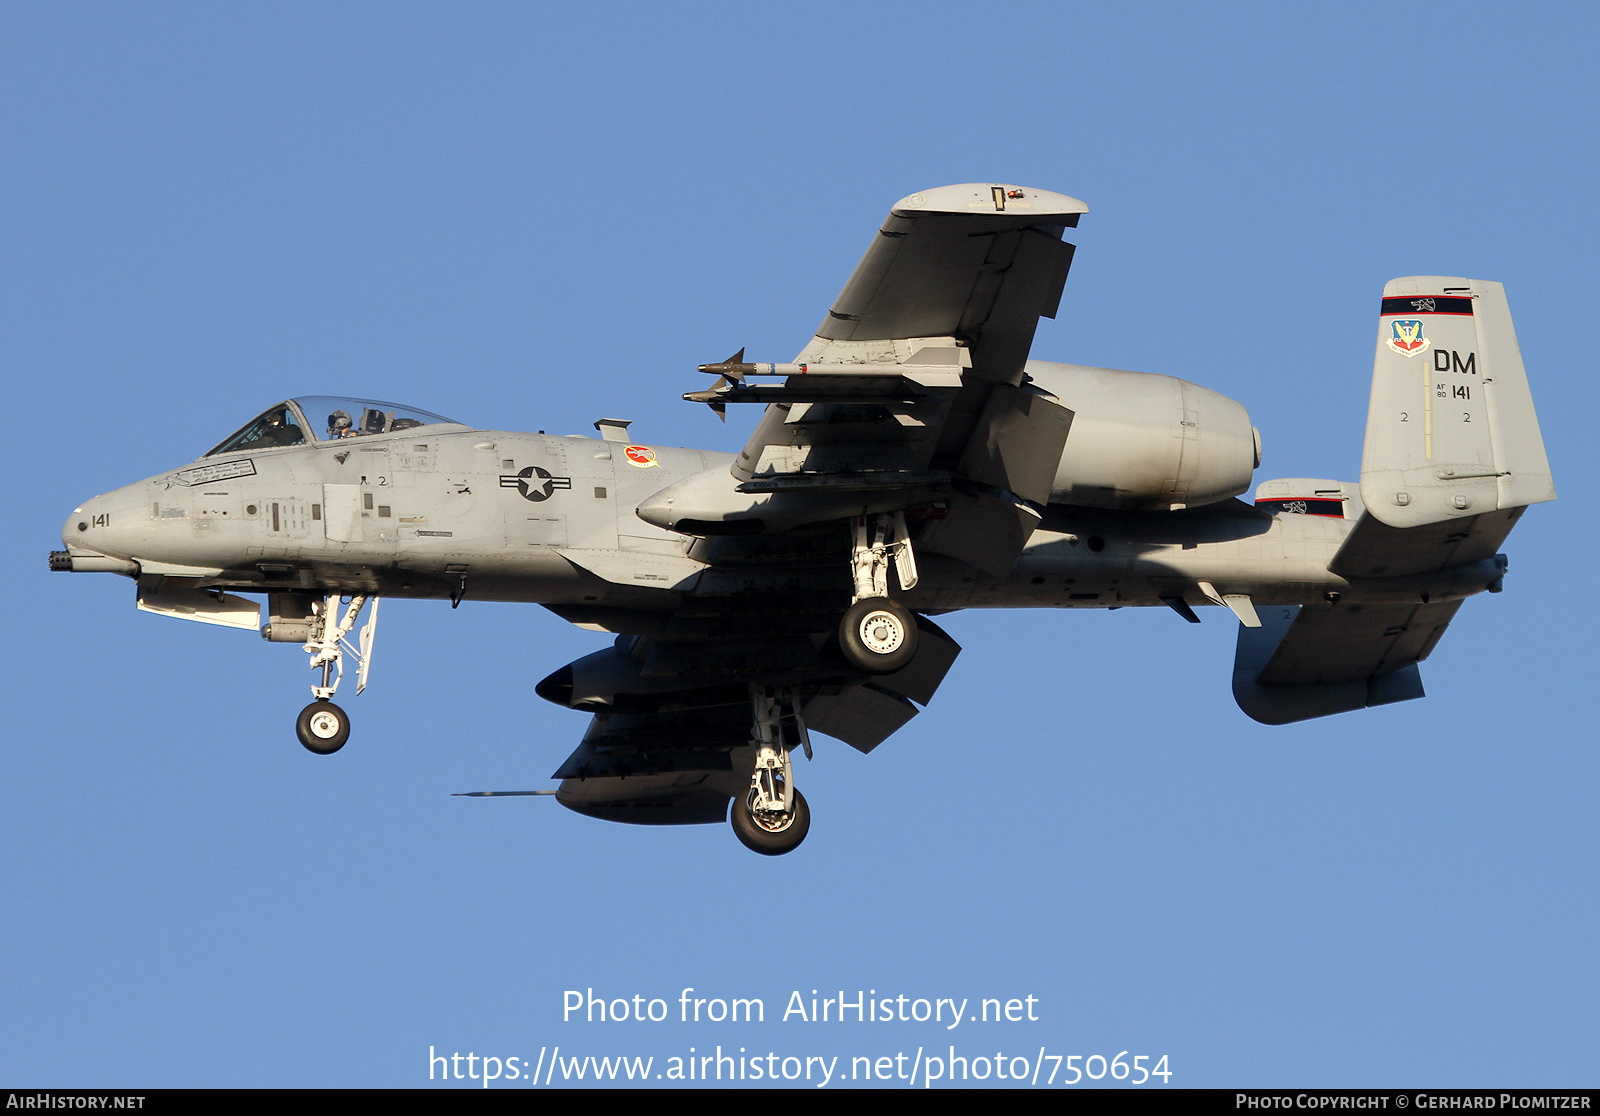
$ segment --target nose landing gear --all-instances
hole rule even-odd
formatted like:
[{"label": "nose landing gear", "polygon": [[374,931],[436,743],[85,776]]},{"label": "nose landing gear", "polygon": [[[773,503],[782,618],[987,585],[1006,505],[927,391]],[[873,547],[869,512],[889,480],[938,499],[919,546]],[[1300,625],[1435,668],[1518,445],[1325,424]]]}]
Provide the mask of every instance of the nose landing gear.
[{"label": "nose landing gear", "polygon": [[297,719],[296,730],[301,743],[311,752],[321,755],[331,754],[341,749],[349,737],[350,727],[348,716],[341,707],[328,701],[318,700],[304,708]]},{"label": "nose landing gear", "polygon": [[310,751],[319,755],[329,755],[343,747],[350,734],[350,720],[344,710],[331,701],[342,679],[344,654],[352,654],[358,662],[357,695],[363,691],[367,682],[374,642],[379,600],[371,597],[372,608],[355,646],[347,639],[368,599],[365,595],[354,595],[340,618],[341,597],[335,594],[314,605],[310,638],[303,648],[311,656],[310,667],[322,669],[322,683],[311,687],[316,700],[304,708],[297,719],[296,730],[301,743]]}]

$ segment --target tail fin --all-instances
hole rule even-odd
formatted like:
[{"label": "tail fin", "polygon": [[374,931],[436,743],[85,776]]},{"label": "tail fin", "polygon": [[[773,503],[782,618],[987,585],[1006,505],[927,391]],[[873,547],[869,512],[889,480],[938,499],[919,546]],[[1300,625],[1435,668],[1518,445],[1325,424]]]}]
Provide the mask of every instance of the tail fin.
[{"label": "tail fin", "polygon": [[[1384,289],[1360,485],[1364,508],[1328,568],[1351,582],[1351,593],[1310,606],[1263,608],[1260,629],[1240,629],[1233,688],[1240,707],[1257,722],[1282,724],[1425,696],[1417,664],[1429,656],[1467,595],[1486,589],[1497,593],[1507,563],[1496,553],[1527,505],[1555,499],[1553,483],[1503,289],[1495,282],[1424,276],[1392,280]],[[1386,596],[1364,597],[1361,581],[1386,580]]]},{"label": "tail fin", "polygon": [[1503,287],[1495,282],[1448,277],[1418,276],[1391,280],[1384,288],[1361,476],[1361,493],[1368,512],[1383,523],[1401,529],[1555,500],[1554,487]]}]

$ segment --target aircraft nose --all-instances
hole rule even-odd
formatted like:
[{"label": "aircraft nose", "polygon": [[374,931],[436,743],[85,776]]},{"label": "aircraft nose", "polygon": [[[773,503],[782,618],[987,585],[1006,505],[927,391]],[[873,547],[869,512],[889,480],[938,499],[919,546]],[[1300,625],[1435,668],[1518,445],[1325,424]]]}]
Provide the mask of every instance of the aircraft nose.
[{"label": "aircraft nose", "polygon": [[98,506],[102,498],[96,497],[75,508],[64,524],[62,532],[62,543],[69,548],[89,549],[87,537],[91,522],[102,514]]},{"label": "aircraft nose", "polygon": [[129,545],[140,524],[149,521],[149,511],[145,504],[146,494],[144,484],[125,487],[90,499],[75,509],[65,522],[61,539],[68,550],[84,550],[126,558],[133,556]]}]

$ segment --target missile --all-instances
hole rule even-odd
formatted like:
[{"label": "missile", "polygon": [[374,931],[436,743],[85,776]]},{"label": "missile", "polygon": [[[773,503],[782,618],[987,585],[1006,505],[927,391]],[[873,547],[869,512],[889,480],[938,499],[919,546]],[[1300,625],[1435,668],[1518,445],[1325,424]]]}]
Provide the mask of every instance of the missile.
[{"label": "missile", "polygon": [[700,372],[719,376],[731,382],[738,383],[748,376],[764,377],[819,376],[869,377],[875,378],[904,377],[926,383],[931,375],[952,378],[959,387],[960,368],[952,365],[918,365],[883,363],[756,363],[730,361],[697,366]]}]

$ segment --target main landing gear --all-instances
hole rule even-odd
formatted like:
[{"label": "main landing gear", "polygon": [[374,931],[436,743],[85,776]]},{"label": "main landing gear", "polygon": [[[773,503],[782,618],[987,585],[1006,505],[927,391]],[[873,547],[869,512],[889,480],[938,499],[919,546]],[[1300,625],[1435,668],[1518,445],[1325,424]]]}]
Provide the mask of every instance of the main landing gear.
[{"label": "main landing gear", "polygon": [[812,754],[808,733],[801,715],[798,688],[778,690],[752,683],[750,689],[754,718],[753,732],[757,760],[748,792],[733,802],[730,821],[737,837],[749,849],[772,857],[792,851],[803,841],[810,827],[809,806],[794,784],[791,748],[798,743],[809,760]]},{"label": "main landing gear", "polygon": [[368,597],[355,594],[340,617],[341,596],[334,594],[313,605],[310,636],[303,649],[311,656],[310,667],[322,670],[322,683],[311,687],[316,700],[302,710],[297,719],[296,732],[302,744],[314,754],[329,755],[343,747],[350,735],[350,719],[343,709],[331,701],[342,679],[344,654],[351,654],[358,662],[357,695],[363,691],[367,683],[375,634],[379,599],[371,598],[372,607],[355,646],[346,637],[352,632]]},{"label": "main landing gear", "polygon": [[[914,588],[919,578],[903,512],[856,517],[851,562],[854,601],[839,625],[839,644],[844,657],[852,666],[866,673],[885,674],[906,668],[916,656],[918,631],[914,614],[889,597],[889,567],[893,562],[901,589]],[[750,684],[756,756],[749,789],[731,805],[730,820],[736,836],[748,848],[764,855],[779,856],[799,846],[809,831],[809,805],[795,786],[791,749],[798,745],[810,760],[812,752],[798,688],[777,688]]]},{"label": "main landing gear", "polygon": [[856,518],[851,562],[855,601],[845,615],[838,630],[841,653],[852,666],[869,673],[891,673],[907,666],[916,655],[918,630],[912,612],[888,597],[888,568],[893,561],[902,590],[916,586],[918,575],[903,513],[888,515]]}]

